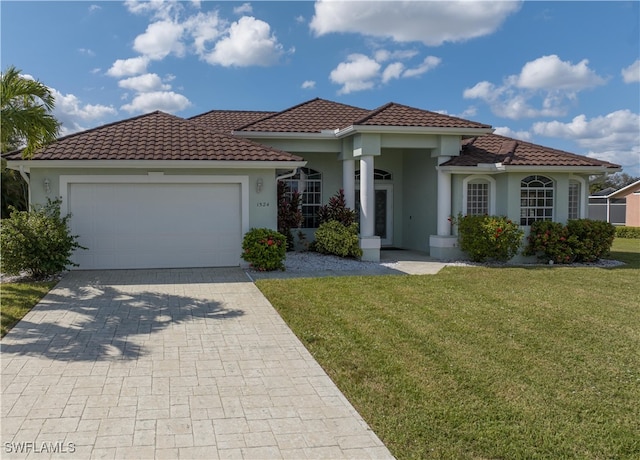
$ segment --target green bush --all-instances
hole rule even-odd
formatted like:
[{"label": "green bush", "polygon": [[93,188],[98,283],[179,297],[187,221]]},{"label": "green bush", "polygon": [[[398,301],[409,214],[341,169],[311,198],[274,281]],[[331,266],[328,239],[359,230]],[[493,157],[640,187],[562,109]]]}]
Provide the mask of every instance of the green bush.
[{"label": "green bush", "polygon": [[568,220],[567,227],[570,238],[569,242],[573,245],[573,250],[576,256],[576,260],[580,262],[592,262],[601,258],[609,255],[610,251],[615,235],[615,227],[607,222],[587,219]]},{"label": "green bush", "polygon": [[492,260],[497,261],[507,261],[516,255],[520,247],[524,233],[519,226],[504,216],[489,216],[485,215],[471,216],[464,216],[460,214],[456,219],[451,219],[452,224],[458,226],[458,238],[461,250],[465,252],[473,261],[480,262]]},{"label": "green bush", "polygon": [[536,221],[532,223],[527,247],[525,249],[524,254],[530,256],[536,255],[540,261],[547,262],[552,261],[555,263],[571,263],[575,261],[576,257],[570,242],[570,236],[567,227],[560,223],[549,221]]},{"label": "green bush", "polygon": [[615,227],[607,222],[587,219],[577,219],[568,221],[567,225],[545,221],[534,222],[531,226],[531,230],[528,240],[528,245],[525,251],[525,255],[535,255],[542,261],[552,261],[556,263],[592,262],[609,254],[615,233]]},{"label": "green bush", "polygon": [[315,234],[315,251],[325,254],[333,254],[342,257],[349,257],[360,258],[362,255],[362,251],[359,245],[358,226],[355,222],[347,226],[335,220],[324,223],[320,225]]},{"label": "green bush", "polygon": [[340,189],[334,196],[330,198],[328,204],[323,206],[319,209],[317,214],[319,219],[320,224],[332,221],[337,221],[347,227],[356,222],[357,215],[355,210],[353,210],[347,207],[343,189]]},{"label": "green bush", "polygon": [[253,228],[244,235],[242,246],[243,251],[242,258],[251,264],[251,266],[257,270],[262,271],[285,270],[284,263],[286,255],[287,242],[286,237],[277,231],[265,228]]},{"label": "green bush", "polygon": [[617,238],[640,239],[640,227],[617,226],[619,227],[615,227],[615,235]]},{"label": "green bush", "polygon": [[2,227],[0,233],[0,249],[2,256],[2,272],[9,275],[18,275],[23,272],[34,278],[41,279],[61,272],[69,266],[78,266],[69,259],[75,249],[84,248],[77,243],[78,236],[71,235],[68,224],[71,214],[61,217],[60,204],[60,199],[52,200],[48,199],[46,206],[34,208],[31,212],[17,210],[13,207],[9,218],[2,221]]}]

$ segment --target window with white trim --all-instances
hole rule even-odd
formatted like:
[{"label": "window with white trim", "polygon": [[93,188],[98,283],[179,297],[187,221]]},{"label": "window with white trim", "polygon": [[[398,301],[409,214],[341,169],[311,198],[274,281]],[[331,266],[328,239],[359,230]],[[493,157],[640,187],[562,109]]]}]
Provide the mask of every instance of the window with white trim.
[{"label": "window with white trim", "polygon": [[580,199],[581,185],[579,181],[573,180],[569,180],[568,201],[568,219],[580,219]]},{"label": "window with white trim", "polygon": [[318,211],[322,205],[322,174],[319,172],[310,168],[301,167],[295,175],[290,178],[284,180],[288,188],[287,192],[289,199],[296,190],[300,194],[301,202],[301,208],[303,219],[302,228],[318,228],[319,222],[317,215]]},{"label": "window with white trim", "polygon": [[486,181],[475,181],[467,183],[467,200],[466,215],[489,215],[489,183]]},{"label": "window with white trim", "polygon": [[553,220],[554,195],[554,182],[549,178],[544,176],[532,175],[525,178],[521,181],[521,212],[520,225],[527,226],[531,225],[534,221],[549,221]]}]

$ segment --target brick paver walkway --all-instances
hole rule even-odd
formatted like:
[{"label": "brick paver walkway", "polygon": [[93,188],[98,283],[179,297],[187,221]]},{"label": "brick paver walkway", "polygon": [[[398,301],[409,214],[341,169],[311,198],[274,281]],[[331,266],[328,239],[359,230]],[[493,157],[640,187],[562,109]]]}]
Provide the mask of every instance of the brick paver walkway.
[{"label": "brick paver walkway", "polygon": [[174,270],[78,271],[69,273],[1,342],[2,358],[2,458],[200,458],[213,459],[249,458],[264,459],[291,458],[392,458],[390,454],[241,269],[178,269]]}]

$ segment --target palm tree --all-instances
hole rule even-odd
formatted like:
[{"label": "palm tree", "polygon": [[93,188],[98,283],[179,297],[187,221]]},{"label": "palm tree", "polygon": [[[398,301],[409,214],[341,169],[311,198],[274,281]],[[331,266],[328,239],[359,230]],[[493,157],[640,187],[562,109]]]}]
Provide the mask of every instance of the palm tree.
[{"label": "palm tree", "polygon": [[55,103],[55,97],[47,86],[40,82],[20,75],[20,71],[13,66],[9,66],[1,75],[0,92],[1,113],[0,118],[1,151],[5,152],[15,147],[24,145],[23,157],[27,158],[33,155],[34,151],[57,138],[59,132],[60,124],[51,113]]}]

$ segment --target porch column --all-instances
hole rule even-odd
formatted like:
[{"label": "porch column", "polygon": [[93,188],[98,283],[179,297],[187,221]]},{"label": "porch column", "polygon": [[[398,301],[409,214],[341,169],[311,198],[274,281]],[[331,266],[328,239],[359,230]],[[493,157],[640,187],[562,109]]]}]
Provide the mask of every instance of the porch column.
[{"label": "porch column", "polygon": [[361,208],[360,231],[361,237],[365,238],[374,236],[375,228],[375,222],[374,218],[375,206],[374,171],[374,160],[373,156],[364,156],[360,158],[360,198]]},{"label": "porch column", "polygon": [[355,161],[351,158],[349,159],[344,159],[342,163],[343,175],[343,188],[347,207],[351,209],[355,209]]},{"label": "porch column", "polygon": [[451,174],[449,173],[438,170],[437,175],[437,220],[437,236],[449,236],[451,233],[451,225],[448,219],[451,215]]},{"label": "porch column", "polygon": [[360,246],[363,252],[362,260],[378,262],[380,259],[380,252],[381,242],[379,237],[375,235],[375,218],[374,220],[375,206],[374,167],[374,157],[381,154],[381,138],[379,134],[358,134],[354,137],[353,152],[353,157],[360,160]]}]

